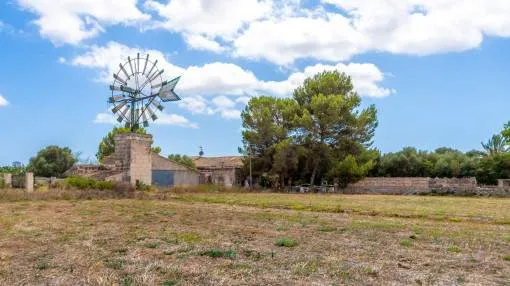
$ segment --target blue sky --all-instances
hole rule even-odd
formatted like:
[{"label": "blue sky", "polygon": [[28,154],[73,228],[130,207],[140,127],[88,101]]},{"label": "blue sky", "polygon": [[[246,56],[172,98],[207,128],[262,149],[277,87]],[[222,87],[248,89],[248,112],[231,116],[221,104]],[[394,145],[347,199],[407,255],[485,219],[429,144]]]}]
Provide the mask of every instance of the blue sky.
[{"label": "blue sky", "polygon": [[176,153],[195,155],[202,145],[207,156],[236,154],[241,142],[239,114],[249,97],[260,95],[288,96],[304,78],[324,69],[344,71],[352,76],[358,93],[363,97],[363,105],[376,104],[380,124],[376,133],[375,146],[384,152],[396,151],[407,145],[430,151],[443,145],[465,150],[480,148],[480,143],[501,129],[509,119],[510,91],[510,5],[509,1],[413,0],[326,0],[322,1],[192,0],[153,1],[149,0],[62,0],[14,0],[0,3],[0,50],[2,54],[0,73],[0,166],[16,161],[26,162],[42,147],[52,144],[67,146],[93,160],[99,140],[113,127],[107,102],[109,81],[119,62],[139,52],[158,58],[167,78],[183,76],[176,90],[184,100],[167,104],[159,120],[148,128],[165,154]]}]

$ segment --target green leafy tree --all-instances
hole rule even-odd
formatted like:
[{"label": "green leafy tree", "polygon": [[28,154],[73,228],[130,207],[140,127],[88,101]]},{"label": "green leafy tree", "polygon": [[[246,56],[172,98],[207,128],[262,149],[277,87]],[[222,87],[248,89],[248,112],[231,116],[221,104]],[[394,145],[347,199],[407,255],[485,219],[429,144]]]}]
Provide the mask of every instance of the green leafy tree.
[{"label": "green leafy tree", "polygon": [[487,156],[493,156],[502,153],[509,151],[508,150],[507,146],[506,148],[507,142],[504,136],[499,134],[494,134],[486,143],[482,142],[481,144],[486,153]]},{"label": "green leafy tree", "polygon": [[307,159],[307,165],[310,172],[310,184],[317,183],[317,177],[322,177],[332,162],[345,160],[348,155],[357,156],[367,148],[371,146],[375,130],[378,124],[376,116],[377,112],[374,105],[360,110],[361,99],[354,90],[351,78],[344,73],[336,71],[325,71],[305,80],[303,84],[295,90],[293,96],[300,106],[300,118],[294,137],[311,152]]},{"label": "green leafy tree", "polygon": [[289,138],[290,133],[293,129],[298,107],[296,102],[291,99],[285,99],[263,96],[251,99],[243,111],[241,115],[243,123],[243,142],[245,146],[243,150],[250,150],[252,158],[253,174],[256,176],[260,176],[264,173],[272,170],[275,150],[275,145]]},{"label": "green leafy tree", "polygon": [[153,147],[151,147],[151,152],[156,154],[160,154],[162,150],[161,147],[157,146]]},{"label": "green leafy tree", "polygon": [[289,138],[275,144],[274,149],[272,169],[272,173],[277,174],[280,180],[280,186],[284,187],[287,181],[290,186],[292,183],[292,178],[298,176],[297,173],[299,170],[299,162],[305,153],[304,147],[297,145],[293,144],[291,139]]},{"label": "green leafy tree", "polygon": [[[115,143],[114,139],[117,134],[131,133],[131,129],[122,127],[114,127],[101,141],[98,147],[98,150],[96,154],[96,157],[99,162],[102,162],[105,158],[114,153],[115,149]],[[161,148],[156,146],[157,147],[151,147],[151,151],[158,154],[161,152]],[[148,134],[144,128],[138,128],[136,131],[137,134]]]},{"label": "green leafy tree", "polygon": [[64,172],[71,168],[76,161],[76,159],[73,155],[72,150],[66,147],[62,148],[61,147],[52,145],[45,148],[39,151],[36,156],[31,158],[27,169],[33,172],[36,176],[51,177],[53,176],[58,177],[62,177]]},{"label": "green leafy tree", "polygon": [[369,160],[364,162],[360,162],[355,156],[349,154],[344,160],[335,162],[333,166],[329,172],[329,176],[333,178],[337,178],[338,183],[340,187],[346,187],[349,183],[357,181],[365,177],[374,166],[374,160]]},{"label": "green leafy tree", "polygon": [[[294,91],[293,98],[284,99],[264,96],[252,98],[242,113],[244,149],[251,148],[253,175],[261,177],[279,177],[280,185],[287,183],[309,181],[312,185],[323,180],[331,166],[343,161],[350,155],[357,158],[369,149],[377,123],[375,106],[370,106],[364,109],[360,108],[361,99],[354,90],[351,78],[343,73],[333,71],[320,73],[308,79]],[[356,175],[350,178],[356,179]]]},{"label": "green leafy tree", "polygon": [[182,164],[191,168],[196,169],[196,166],[191,158],[186,155],[175,154],[172,154],[168,155],[168,159],[169,159],[178,163]]},{"label": "green leafy tree", "polygon": [[510,145],[510,121],[505,124],[503,129],[501,133],[505,140],[507,145]]}]

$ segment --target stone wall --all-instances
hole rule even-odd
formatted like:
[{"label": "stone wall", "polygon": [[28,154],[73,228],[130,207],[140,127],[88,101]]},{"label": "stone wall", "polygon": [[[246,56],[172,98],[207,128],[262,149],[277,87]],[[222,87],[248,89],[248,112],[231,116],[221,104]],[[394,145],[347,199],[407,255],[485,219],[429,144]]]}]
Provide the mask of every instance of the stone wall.
[{"label": "stone wall", "polygon": [[384,194],[414,194],[437,193],[463,194],[476,193],[477,189],[477,183],[475,178],[440,178],[418,177],[369,177],[351,185],[340,191],[344,193],[361,193]]},{"label": "stone wall", "polygon": [[347,193],[362,193],[385,194],[405,194],[420,193],[429,191],[429,182],[430,178],[412,177],[369,177],[350,185],[342,192]]},{"label": "stone wall", "polygon": [[122,181],[129,182],[131,185],[135,185],[137,181],[150,185],[152,180],[151,161],[151,154],[150,147],[152,143],[152,136],[148,135],[131,133],[127,133],[123,134],[117,134],[114,139],[115,141],[115,152],[105,160],[105,164],[110,168],[121,171],[125,171]]},{"label": "stone wall", "polygon": [[202,178],[201,179],[201,183],[208,184],[214,184],[221,185],[227,187],[232,187],[241,183],[236,181],[236,169],[232,168],[227,169],[218,169],[204,170],[200,170]]},{"label": "stone wall", "polygon": [[469,178],[430,178],[429,185],[430,191],[433,193],[441,193],[462,194],[472,194],[476,193],[477,187],[477,183],[476,178],[473,177]]}]

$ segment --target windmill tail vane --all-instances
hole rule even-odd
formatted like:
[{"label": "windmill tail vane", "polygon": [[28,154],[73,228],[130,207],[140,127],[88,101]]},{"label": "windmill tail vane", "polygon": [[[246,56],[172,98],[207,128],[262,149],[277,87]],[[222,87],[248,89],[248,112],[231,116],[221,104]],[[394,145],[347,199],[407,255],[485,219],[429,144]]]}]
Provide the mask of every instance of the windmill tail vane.
[{"label": "windmill tail vane", "polygon": [[142,125],[145,127],[149,127],[149,118],[154,121],[158,118],[153,109],[161,111],[164,109],[162,102],[177,101],[182,99],[175,93],[175,88],[180,79],[180,76],[168,81],[164,81],[162,77],[164,70],[157,67],[158,60],[151,61],[148,54],[141,58],[139,52],[135,58],[128,57],[127,61],[119,64],[119,70],[113,74],[113,81],[109,88],[111,92],[108,102],[112,107],[111,111],[116,115],[118,123],[123,123],[134,132]]}]

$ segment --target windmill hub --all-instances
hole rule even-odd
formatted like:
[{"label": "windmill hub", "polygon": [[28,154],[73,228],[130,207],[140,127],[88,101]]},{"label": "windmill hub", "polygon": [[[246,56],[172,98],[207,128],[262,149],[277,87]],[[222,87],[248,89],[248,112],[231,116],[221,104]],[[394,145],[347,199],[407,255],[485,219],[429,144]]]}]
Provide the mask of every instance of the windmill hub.
[{"label": "windmill hub", "polygon": [[148,54],[143,56],[138,53],[134,58],[128,57],[127,61],[119,64],[119,70],[113,74],[113,82],[109,87],[111,91],[111,97],[107,100],[112,106],[112,111],[117,117],[117,121],[124,124],[134,132],[140,127],[140,123],[147,128],[149,119],[155,121],[157,118],[156,110],[162,111],[164,108],[162,102],[181,100],[174,90],[180,78],[180,76],[168,81],[163,81],[163,76],[164,70],[157,67],[158,61],[150,59]]}]

